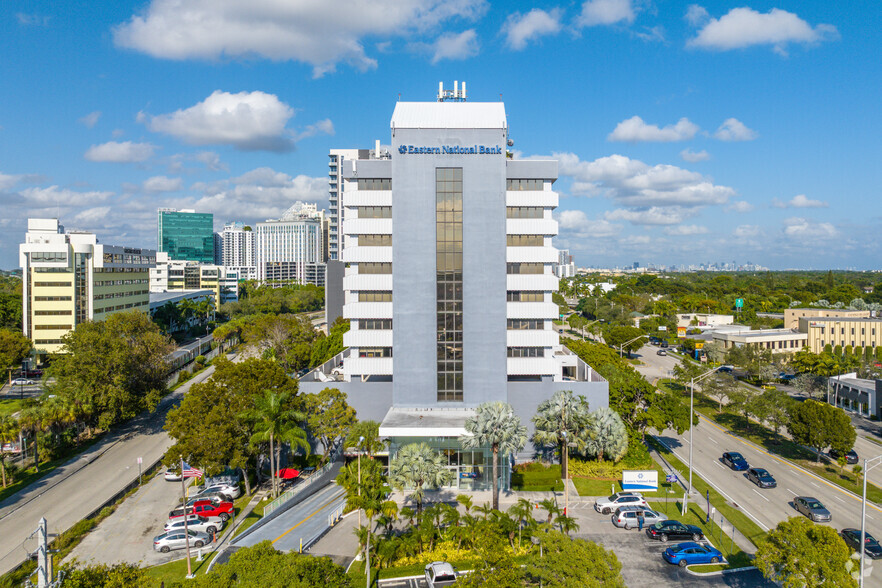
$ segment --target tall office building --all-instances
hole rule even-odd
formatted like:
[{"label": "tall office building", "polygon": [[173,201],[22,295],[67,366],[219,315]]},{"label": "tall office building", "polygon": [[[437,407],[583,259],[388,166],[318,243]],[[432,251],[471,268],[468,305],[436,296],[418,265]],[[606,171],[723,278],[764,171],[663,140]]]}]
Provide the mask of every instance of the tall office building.
[{"label": "tall office building", "polygon": [[155,265],[157,253],[153,250],[99,244],[95,234],[86,232],[66,232],[56,219],[29,219],[25,242],[20,245],[20,263],[22,270],[23,333],[32,340],[38,354],[61,352],[63,336],[81,323],[88,321],[101,321],[116,312],[134,309],[147,311],[149,307],[149,269]]},{"label": "tall office building", "polygon": [[256,251],[257,279],[265,282],[325,285],[325,264],[323,260],[322,217],[315,205],[296,202],[278,220],[269,220],[256,224]]},{"label": "tall office building", "polygon": [[[592,409],[608,405],[608,385],[597,373],[562,346],[552,323],[559,311],[551,298],[559,283],[551,268],[560,260],[551,242],[558,228],[551,215],[559,200],[551,186],[557,177],[557,160],[514,161],[507,158],[508,129],[503,103],[467,103],[463,93],[439,91],[439,102],[397,102],[392,116],[391,159],[344,160],[338,176],[344,188],[340,259],[345,266],[343,315],[351,324],[344,338],[346,351],[301,379],[301,391],[313,393],[331,385],[346,392],[360,419],[381,420],[380,435],[390,440],[390,460],[405,443],[426,442],[444,456],[459,488],[488,488],[491,484],[492,453],[489,448],[463,450],[458,440],[475,407],[487,401],[508,401],[529,429],[538,404],[561,389],[586,396]],[[502,456],[500,485],[507,481],[512,456]]]},{"label": "tall office building", "polygon": [[197,213],[193,210],[159,209],[157,225],[157,250],[169,253],[170,259],[195,261],[210,264],[214,263],[214,240],[213,217],[212,213]]}]

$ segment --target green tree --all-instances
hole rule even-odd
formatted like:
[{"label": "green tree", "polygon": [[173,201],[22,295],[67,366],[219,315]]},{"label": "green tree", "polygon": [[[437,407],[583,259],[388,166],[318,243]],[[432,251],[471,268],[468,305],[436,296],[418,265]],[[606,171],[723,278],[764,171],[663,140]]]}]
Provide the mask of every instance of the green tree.
[{"label": "green tree", "polygon": [[828,404],[809,399],[803,402],[797,402],[791,406],[788,430],[795,441],[813,448],[817,453],[817,461],[820,461],[820,456],[824,448],[830,447],[842,453],[846,453],[852,449],[856,438],[856,433],[848,416],[843,410]]},{"label": "green tree", "polygon": [[627,452],[628,444],[628,435],[627,430],[620,416],[614,411],[607,407],[601,407],[591,413],[587,426],[580,435],[586,454],[594,456],[601,461],[605,458],[618,462]]},{"label": "green tree", "polygon": [[802,373],[792,380],[792,384],[795,388],[810,398],[822,398],[826,392],[826,378],[809,373]]},{"label": "green tree", "polygon": [[147,585],[146,576],[144,570],[134,563],[120,563],[111,565],[103,564],[97,564],[83,565],[76,560],[61,567],[61,574],[64,578],[63,583],[64,588],[130,588]]},{"label": "green tree", "polygon": [[561,532],[551,531],[546,533],[538,533],[537,537],[542,546],[542,555],[536,552],[531,553],[525,565],[525,570],[529,581],[528,586],[546,586],[550,588],[624,588],[625,584],[621,572],[621,564],[613,551],[604,549],[600,544],[580,539],[571,539]]},{"label": "green tree", "polygon": [[604,330],[603,336],[606,343],[616,349],[626,351],[629,355],[644,346],[646,342],[646,338],[640,336],[644,335],[643,331],[637,327],[629,326],[612,326]]},{"label": "green tree", "polygon": [[730,394],[737,390],[738,385],[734,377],[728,374],[718,372],[713,375],[708,377],[702,384],[702,389],[705,394],[718,401],[718,412],[722,412],[723,402],[728,401]]},{"label": "green tree", "polygon": [[772,426],[775,434],[780,436],[780,430],[788,424],[791,407],[795,401],[785,392],[776,388],[763,391],[762,395],[765,405],[765,418]]},{"label": "green tree", "polygon": [[552,397],[539,404],[536,415],[532,419],[535,430],[533,437],[534,444],[546,447],[552,446],[559,449],[562,472],[562,478],[566,479],[568,475],[567,453],[564,449],[565,444],[568,446],[577,443],[582,432],[588,425],[590,418],[589,405],[584,396],[575,396],[571,390],[557,391]]},{"label": "green tree", "polygon": [[0,369],[4,369],[18,364],[29,355],[32,349],[32,342],[19,331],[15,331],[7,328],[0,328]]},{"label": "green tree", "polygon": [[513,408],[509,404],[501,402],[490,402],[479,405],[476,409],[475,415],[466,419],[465,426],[467,434],[460,437],[460,443],[464,449],[477,449],[491,447],[493,457],[492,478],[492,508],[499,510],[499,477],[498,468],[500,457],[515,454],[524,448],[527,440],[526,427],[522,425],[519,417],[515,415]]},{"label": "green tree", "polygon": [[417,503],[417,513],[420,518],[422,511],[422,506],[425,490],[446,485],[452,480],[452,473],[447,467],[441,455],[424,443],[413,443],[402,447],[394,457],[389,468],[389,477],[394,487],[402,491],[410,490],[412,499]]},{"label": "green tree", "polygon": [[[379,422],[371,420],[365,421],[358,421],[350,427],[346,440],[346,448],[358,448],[369,456],[373,456],[376,453],[383,450],[386,446],[385,442],[379,437]],[[363,441],[359,442],[362,437]]]},{"label": "green tree", "polygon": [[350,321],[339,316],[330,327],[328,337],[320,333],[317,339],[313,342],[310,358],[310,367],[315,367],[331,359],[344,349],[343,340],[343,335],[350,330]]},{"label": "green tree", "polygon": [[306,394],[302,396],[307,426],[312,436],[321,442],[323,447],[322,464],[327,461],[331,450],[338,440],[344,439],[353,425],[357,422],[356,411],[346,401],[346,394],[335,388],[326,388],[316,394]]},{"label": "green tree", "polygon": [[5,447],[5,443],[12,443],[18,440],[19,434],[21,429],[17,420],[8,415],[0,415],[0,472],[2,472],[2,487],[7,488],[7,470],[5,460],[8,453]]},{"label": "green tree", "polygon": [[255,399],[253,408],[243,411],[239,416],[252,424],[253,433],[250,440],[252,445],[268,442],[271,471],[273,497],[278,496],[278,487],[275,445],[275,441],[286,442],[293,447],[301,448],[308,454],[310,449],[306,433],[297,423],[305,420],[305,415],[295,407],[291,393],[287,391],[275,391],[271,389],[266,389],[263,394]]},{"label": "green tree", "polygon": [[479,563],[472,572],[459,578],[456,583],[458,588],[519,588],[524,585],[524,572],[514,561],[504,542],[489,522],[484,522],[480,531],[483,540],[476,547],[479,557]]},{"label": "green tree", "polygon": [[371,496],[376,495],[383,496],[388,489],[388,480],[384,472],[384,467],[378,460],[371,458],[362,458],[360,465],[360,475],[358,460],[353,461],[341,468],[335,482],[346,491],[347,510],[353,510],[361,508],[359,496],[361,491],[361,495]]},{"label": "green tree", "polygon": [[786,588],[808,588],[834,586],[839,588],[856,587],[857,583],[849,572],[849,563],[855,564],[851,559],[851,550],[833,528],[814,524],[802,517],[795,517],[781,522],[768,534],[766,540],[759,545],[756,553],[755,564],[765,578],[778,583]]}]

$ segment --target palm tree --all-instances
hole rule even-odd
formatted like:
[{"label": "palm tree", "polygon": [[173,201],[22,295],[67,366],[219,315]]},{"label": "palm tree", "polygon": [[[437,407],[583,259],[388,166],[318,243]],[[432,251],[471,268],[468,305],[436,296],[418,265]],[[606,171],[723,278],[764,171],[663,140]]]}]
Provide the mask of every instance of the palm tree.
[{"label": "palm tree", "polygon": [[520,549],[521,545],[522,531],[524,527],[530,528],[535,522],[532,515],[533,506],[531,502],[524,498],[519,498],[516,504],[512,506],[508,509],[508,513],[517,520],[518,528],[518,548]]},{"label": "palm tree", "polygon": [[269,441],[272,484],[272,494],[275,499],[277,495],[277,487],[275,453],[275,441],[288,442],[294,447],[302,448],[308,454],[310,450],[306,432],[296,424],[305,420],[305,415],[293,408],[290,393],[267,389],[263,391],[263,395],[255,399],[254,407],[242,413],[243,418],[254,422],[253,428],[254,432],[250,440],[251,445],[257,445]]},{"label": "palm tree", "polygon": [[439,453],[431,448],[425,443],[415,443],[404,446],[400,449],[390,465],[390,478],[393,486],[401,490],[413,488],[411,497],[417,504],[417,518],[418,522],[422,511],[422,505],[425,488],[435,488],[448,484],[452,478],[452,473],[447,467]]},{"label": "palm tree", "polygon": [[561,462],[562,478],[567,479],[568,475],[567,460],[567,453],[564,446],[579,441],[580,433],[587,427],[590,417],[588,403],[583,396],[575,396],[571,390],[557,392],[549,399],[542,402],[537,409],[537,414],[532,418],[535,428],[533,439],[535,444],[542,446],[554,446],[559,448]]},{"label": "palm tree", "polygon": [[598,461],[603,461],[604,455],[616,462],[625,455],[628,445],[628,437],[626,428],[618,413],[607,407],[601,407],[592,413],[588,427],[582,431],[581,440],[587,453],[595,455]]},{"label": "palm tree", "polygon": [[39,474],[39,456],[37,438],[38,431],[42,430],[43,417],[42,412],[42,408],[35,400],[27,400],[19,414],[19,424],[23,431],[30,433],[33,437],[34,463],[35,471]]},{"label": "palm tree", "polygon": [[520,418],[515,415],[511,405],[501,402],[489,402],[479,405],[476,409],[475,415],[465,420],[465,427],[467,434],[460,437],[460,443],[464,449],[475,449],[490,446],[493,454],[492,481],[492,504],[494,509],[499,510],[499,481],[498,466],[500,455],[506,456],[519,452],[525,445],[527,440],[526,427],[521,424]]},{"label": "palm tree", "polygon": [[561,510],[554,498],[549,498],[543,500],[538,503],[540,507],[547,511],[547,517],[546,524],[551,524],[554,516],[560,514]]},{"label": "palm tree", "polygon": [[7,480],[5,462],[6,452],[4,448],[4,444],[14,442],[18,438],[20,431],[19,423],[12,417],[8,415],[0,415],[0,471],[2,471],[2,484],[3,488],[7,488]]}]

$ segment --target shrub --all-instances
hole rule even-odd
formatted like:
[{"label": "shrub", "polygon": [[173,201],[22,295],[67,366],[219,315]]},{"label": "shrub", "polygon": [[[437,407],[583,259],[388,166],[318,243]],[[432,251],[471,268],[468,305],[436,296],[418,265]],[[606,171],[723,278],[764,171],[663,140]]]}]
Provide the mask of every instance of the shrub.
[{"label": "shrub", "polygon": [[182,370],[179,374],[177,380],[177,384],[183,383],[189,380],[192,376],[188,371],[184,370]]},{"label": "shrub", "polygon": [[202,366],[206,363],[206,359],[204,355],[199,355],[194,360],[195,362],[198,366]]}]

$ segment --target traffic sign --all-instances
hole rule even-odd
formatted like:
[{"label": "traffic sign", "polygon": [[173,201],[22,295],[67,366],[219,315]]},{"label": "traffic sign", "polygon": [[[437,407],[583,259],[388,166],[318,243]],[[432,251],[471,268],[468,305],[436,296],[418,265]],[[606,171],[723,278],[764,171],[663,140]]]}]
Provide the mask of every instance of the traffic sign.
[{"label": "traffic sign", "polygon": [[678,477],[674,474],[670,474],[666,475],[666,482],[669,483],[673,484],[678,482]]},{"label": "traffic sign", "polygon": [[744,303],[744,300],[741,298],[737,298],[735,301],[735,307],[738,308],[742,308]]}]

